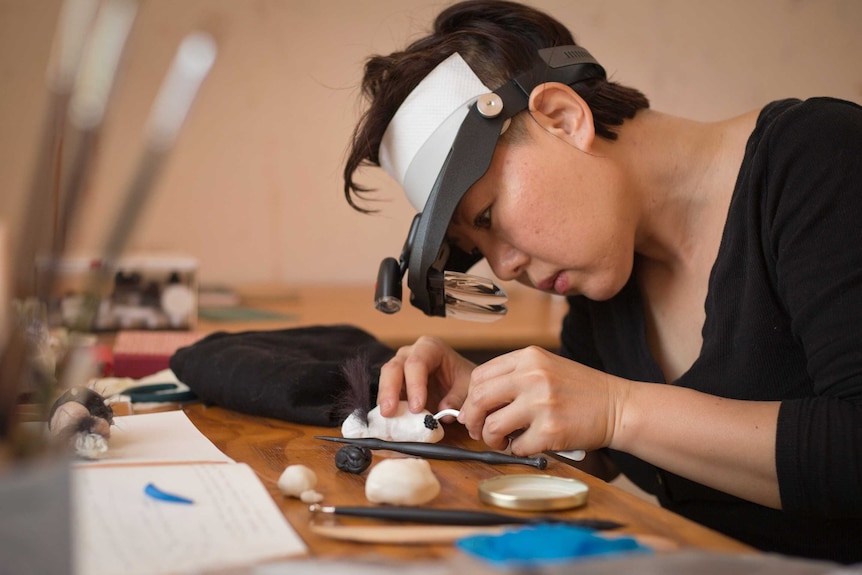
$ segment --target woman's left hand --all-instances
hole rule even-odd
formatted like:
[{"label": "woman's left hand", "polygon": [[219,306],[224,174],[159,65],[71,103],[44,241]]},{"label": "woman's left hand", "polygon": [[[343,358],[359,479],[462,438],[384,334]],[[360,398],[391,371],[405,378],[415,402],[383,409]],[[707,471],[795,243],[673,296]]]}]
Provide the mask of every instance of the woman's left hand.
[{"label": "woman's left hand", "polygon": [[564,358],[538,347],[528,347],[493,359],[473,369],[467,398],[462,406],[458,420],[466,426],[472,439],[481,439],[492,449],[505,449],[509,444],[510,436],[517,435],[510,444],[513,454],[527,455],[549,450],[596,449],[610,445],[625,381]]}]

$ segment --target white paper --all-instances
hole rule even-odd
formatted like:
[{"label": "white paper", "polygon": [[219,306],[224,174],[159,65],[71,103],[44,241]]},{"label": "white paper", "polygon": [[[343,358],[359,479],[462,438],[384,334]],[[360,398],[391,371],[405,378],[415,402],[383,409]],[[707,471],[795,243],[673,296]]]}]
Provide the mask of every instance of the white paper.
[{"label": "white paper", "polygon": [[[251,468],[245,464],[185,464],[179,465],[84,467],[73,470],[73,532],[77,575],[150,575],[194,573],[209,569],[223,569],[308,553],[305,544],[287,521]],[[163,491],[191,499],[193,504],[174,503],[155,499],[145,494],[145,485],[152,483]]]},{"label": "white paper", "polygon": [[90,461],[75,461],[76,466],[86,466],[110,464],[193,462],[217,462],[234,463],[232,459],[219,450],[207,437],[200,432],[182,411],[170,411],[147,414],[115,417],[108,443],[108,450],[104,457]]}]

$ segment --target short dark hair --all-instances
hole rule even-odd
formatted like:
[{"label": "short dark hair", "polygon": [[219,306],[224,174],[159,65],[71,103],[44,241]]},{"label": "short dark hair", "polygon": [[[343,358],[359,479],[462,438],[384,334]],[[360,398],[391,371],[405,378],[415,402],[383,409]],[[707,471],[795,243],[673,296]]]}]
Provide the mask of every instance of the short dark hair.
[{"label": "short dark hair", "polygon": [[[379,166],[378,152],[384,133],[397,110],[412,90],[440,63],[455,52],[460,54],[484,84],[495,89],[532,66],[538,49],[576,43],[570,31],[554,18],[534,8],[506,0],[468,0],[452,5],[437,16],[430,34],[412,43],[405,49],[386,56],[374,55],[366,61],[361,88],[362,96],[370,102],[354,130],[344,170],[344,193],[349,204],[357,210],[366,213],[372,211],[358,205],[357,200],[373,190],[354,182],[354,173],[363,165]],[[647,99],[640,91],[606,80],[590,80],[578,84],[575,88],[592,110],[597,135],[614,141],[617,135],[612,126],[620,126],[625,119],[632,118],[638,110],[650,107]]]}]

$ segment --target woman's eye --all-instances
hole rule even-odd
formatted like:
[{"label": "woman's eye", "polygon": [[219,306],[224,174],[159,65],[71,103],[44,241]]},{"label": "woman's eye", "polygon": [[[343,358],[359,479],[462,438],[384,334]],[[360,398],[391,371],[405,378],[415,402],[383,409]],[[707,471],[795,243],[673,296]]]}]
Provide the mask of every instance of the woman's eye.
[{"label": "woman's eye", "polygon": [[476,216],[473,221],[473,227],[477,229],[490,229],[492,224],[491,213],[491,208],[490,206]]}]

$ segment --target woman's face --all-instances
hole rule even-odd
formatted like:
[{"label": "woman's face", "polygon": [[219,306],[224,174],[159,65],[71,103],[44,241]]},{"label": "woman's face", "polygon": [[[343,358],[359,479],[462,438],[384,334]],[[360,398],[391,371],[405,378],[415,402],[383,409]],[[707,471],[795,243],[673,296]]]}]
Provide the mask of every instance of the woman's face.
[{"label": "woman's face", "polygon": [[495,274],[502,280],[515,280],[543,291],[568,295],[584,295],[594,300],[605,300],[616,294],[629,279],[633,262],[636,212],[634,201],[626,197],[621,172],[609,157],[598,155],[594,150],[582,151],[563,139],[547,132],[535,122],[527,120],[528,137],[515,144],[502,143],[498,145],[488,172],[470,188],[459,204],[448,231],[448,237],[465,250],[478,249],[486,258]]}]

